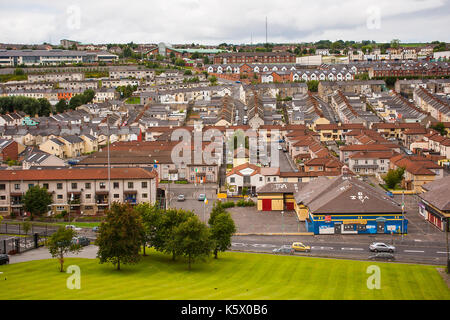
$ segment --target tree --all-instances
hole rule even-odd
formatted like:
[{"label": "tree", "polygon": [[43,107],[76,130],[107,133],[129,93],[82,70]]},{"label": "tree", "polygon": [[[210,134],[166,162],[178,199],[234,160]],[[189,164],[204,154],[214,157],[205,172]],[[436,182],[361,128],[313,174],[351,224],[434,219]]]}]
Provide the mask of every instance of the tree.
[{"label": "tree", "polygon": [[60,263],[60,272],[64,272],[64,256],[68,253],[77,253],[81,250],[81,246],[72,242],[73,237],[77,235],[74,230],[69,228],[70,229],[66,229],[62,226],[48,239],[47,246],[52,257],[54,258],[58,258]]},{"label": "tree", "polygon": [[23,223],[22,226],[23,230],[25,233],[25,235],[28,235],[28,233],[31,229],[32,226],[30,222],[27,221]]},{"label": "tree", "polygon": [[206,257],[210,255],[212,248],[212,243],[210,240],[210,231],[205,224],[201,222],[197,216],[193,215],[174,229],[174,246],[178,255],[184,256],[188,258],[189,271],[191,268],[191,262],[201,257]]},{"label": "tree", "polygon": [[175,229],[181,224],[187,221],[191,217],[195,216],[194,212],[174,209],[170,209],[165,211],[161,218],[159,225],[159,230],[157,231],[153,240],[153,245],[156,250],[169,254],[172,254],[172,260],[175,260],[178,253],[177,248],[177,244],[175,240]]},{"label": "tree", "polygon": [[142,220],[143,228],[143,255],[146,256],[145,250],[147,245],[153,246],[158,236],[158,232],[160,228],[160,225],[162,217],[162,213],[160,209],[156,204],[152,205],[146,203],[142,203],[135,207],[136,212],[139,214]]},{"label": "tree", "polygon": [[31,216],[31,220],[33,220],[34,216],[40,216],[45,213],[49,211],[49,207],[52,203],[52,196],[49,194],[47,189],[42,188],[38,185],[29,188],[25,194],[23,198],[23,206],[25,211],[29,212]]},{"label": "tree", "polygon": [[445,127],[444,123],[440,122],[436,123],[435,125],[431,126],[431,128],[439,132],[442,136],[446,136],[447,133]]},{"label": "tree", "polygon": [[383,179],[389,189],[393,189],[402,181],[405,169],[401,167],[394,170],[395,169],[390,169],[387,174],[383,177]]},{"label": "tree", "polygon": [[391,40],[391,47],[394,48],[399,48],[400,42],[400,40],[398,39],[395,39]]},{"label": "tree", "polygon": [[64,99],[60,99],[56,105],[55,104],[55,109],[57,113],[62,113],[66,110],[68,109],[68,105],[66,100]]},{"label": "tree", "polygon": [[110,262],[120,270],[120,264],[130,264],[137,263],[140,258],[139,251],[143,241],[142,237],[144,231],[140,215],[128,204],[120,204],[115,202],[107,212],[106,219],[100,226],[98,236],[96,242],[98,249],[97,257],[100,259],[100,263]]},{"label": "tree", "polygon": [[217,83],[217,78],[215,76],[211,76],[209,79],[209,80],[212,86],[213,85]]},{"label": "tree", "polygon": [[317,80],[309,80],[311,81],[307,81],[308,90],[312,92],[317,92],[318,90],[319,81]]},{"label": "tree", "polygon": [[231,237],[236,231],[235,223],[228,212],[226,212],[217,214],[213,219],[210,219],[209,223],[211,227],[211,237],[213,244],[214,258],[217,259],[219,251],[223,252],[231,247]]}]

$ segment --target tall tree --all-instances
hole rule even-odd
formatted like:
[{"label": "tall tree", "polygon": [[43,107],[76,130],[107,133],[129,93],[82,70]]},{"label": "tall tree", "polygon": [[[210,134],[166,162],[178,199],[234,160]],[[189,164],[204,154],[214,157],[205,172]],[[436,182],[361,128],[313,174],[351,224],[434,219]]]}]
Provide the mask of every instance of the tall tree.
[{"label": "tall tree", "polygon": [[143,237],[142,235],[143,243],[143,253],[144,257],[146,254],[145,250],[147,245],[153,247],[156,240],[158,236],[158,232],[160,229],[160,225],[162,217],[162,213],[160,208],[156,204],[152,205],[148,203],[142,203],[135,207],[136,212],[141,216],[143,227]]},{"label": "tall tree", "polygon": [[214,218],[210,224],[211,228],[211,237],[213,245],[214,257],[216,260],[218,257],[218,253],[219,251],[223,252],[227,250],[231,247],[231,237],[236,231],[235,223],[228,212],[224,212],[226,213],[221,213],[214,217]]},{"label": "tall tree", "polygon": [[76,253],[81,250],[81,246],[72,242],[73,237],[77,235],[73,229],[67,229],[62,226],[48,239],[47,246],[52,257],[54,258],[58,258],[60,265],[60,272],[64,272],[64,256],[68,253]]},{"label": "tall tree", "polygon": [[140,258],[139,251],[143,241],[142,236],[144,232],[141,218],[135,210],[128,204],[113,203],[111,207],[107,212],[105,221],[101,224],[96,242],[98,249],[97,257],[100,259],[100,263],[110,262],[120,270],[120,264],[130,264],[137,263]]},{"label": "tall tree", "polygon": [[197,216],[192,216],[187,220],[176,227],[174,231],[174,244],[178,255],[184,256],[188,258],[189,271],[191,268],[191,263],[196,259],[209,256],[212,249],[212,243],[210,240],[210,231],[205,224],[201,222]]},{"label": "tall tree", "polygon": [[191,217],[195,216],[193,212],[189,211],[173,209],[169,209],[162,215],[158,230],[153,241],[153,245],[156,250],[167,253],[168,254],[172,254],[172,259],[175,260],[178,254],[177,249],[177,244],[175,240],[175,229],[181,224],[187,221]]},{"label": "tall tree", "polygon": [[25,194],[23,198],[23,206],[25,211],[29,212],[31,216],[31,221],[36,216],[40,216],[49,211],[49,207],[52,203],[52,196],[49,194],[47,189],[42,188],[38,185],[29,188]]}]

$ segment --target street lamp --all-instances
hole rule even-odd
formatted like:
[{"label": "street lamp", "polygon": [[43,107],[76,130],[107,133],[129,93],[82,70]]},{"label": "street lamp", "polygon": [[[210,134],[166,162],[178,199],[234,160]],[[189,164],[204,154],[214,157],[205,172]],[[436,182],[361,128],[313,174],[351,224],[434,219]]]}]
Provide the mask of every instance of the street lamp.
[{"label": "street lamp", "polygon": [[284,237],[284,211],[281,211],[282,217],[282,233]]}]

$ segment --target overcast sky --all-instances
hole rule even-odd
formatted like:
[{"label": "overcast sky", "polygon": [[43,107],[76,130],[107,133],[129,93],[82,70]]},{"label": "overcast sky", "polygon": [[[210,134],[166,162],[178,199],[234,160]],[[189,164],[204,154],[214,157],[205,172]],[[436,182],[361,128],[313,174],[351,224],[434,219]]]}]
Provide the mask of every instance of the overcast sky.
[{"label": "overcast sky", "polygon": [[285,0],[281,1],[265,0],[130,0],[126,1],[104,0],[81,0],[65,1],[43,0],[0,1],[0,43],[30,43],[39,44],[45,42],[56,44],[63,38],[80,41],[84,43],[155,43],[159,42],[217,44],[224,42],[235,44],[265,42],[265,20],[267,15],[268,23],[268,42],[283,42],[287,43],[317,41],[322,39],[337,40],[374,40],[380,42],[388,42],[393,39],[399,39],[403,42],[426,42],[437,40],[450,42],[450,0],[379,0],[375,1],[357,0]]}]

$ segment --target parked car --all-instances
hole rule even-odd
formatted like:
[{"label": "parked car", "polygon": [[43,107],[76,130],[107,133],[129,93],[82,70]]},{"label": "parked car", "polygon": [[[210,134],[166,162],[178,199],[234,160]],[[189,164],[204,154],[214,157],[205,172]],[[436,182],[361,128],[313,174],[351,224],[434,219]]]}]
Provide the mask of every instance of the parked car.
[{"label": "parked car", "polygon": [[285,148],[283,148],[283,152],[287,152],[287,149]]},{"label": "parked car", "polygon": [[77,227],[74,225],[67,225],[66,224],[65,229],[72,229],[76,231],[80,231],[83,229],[78,227]]},{"label": "parked car", "polygon": [[181,195],[178,195],[177,200],[178,201],[185,201],[185,196],[183,194],[179,194]]},{"label": "parked car", "polygon": [[98,232],[99,231],[99,227],[97,226],[96,226],[92,228],[93,233],[94,232]]},{"label": "parked car", "polygon": [[278,150],[282,150],[284,148],[280,145],[278,145]]},{"label": "parked car", "polygon": [[303,244],[304,243],[298,242],[294,242],[291,247],[295,250],[294,251],[306,252],[310,252],[311,251],[311,247]]},{"label": "parked car", "polygon": [[0,254],[0,265],[7,264],[9,264],[9,256],[6,254]]},{"label": "parked car", "polygon": [[388,252],[392,253],[395,251],[395,247],[391,245],[386,245],[388,244],[378,242],[374,242],[369,246],[369,250],[372,252]]},{"label": "parked car", "polygon": [[76,237],[72,238],[72,243],[81,245],[82,246],[88,246],[90,244],[90,240],[88,238],[84,237]]},{"label": "parked car", "polygon": [[372,260],[385,260],[390,261],[395,260],[395,258],[393,254],[388,252],[379,252],[375,254],[368,257],[370,258],[367,259]]},{"label": "parked car", "polygon": [[291,254],[291,256],[294,252],[294,249],[288,246],[284,246],[279,248],[273,249],[273,253],[280,254]]},{"label": "parked car", "polygon": [[206,197],[206,195],[204,194],[200,194],[198,198],[198,201],[204,201]]}]

